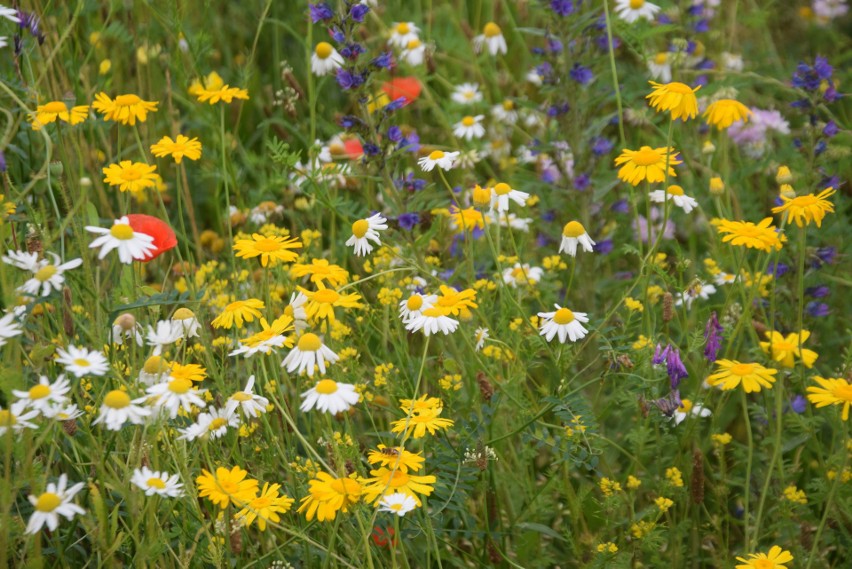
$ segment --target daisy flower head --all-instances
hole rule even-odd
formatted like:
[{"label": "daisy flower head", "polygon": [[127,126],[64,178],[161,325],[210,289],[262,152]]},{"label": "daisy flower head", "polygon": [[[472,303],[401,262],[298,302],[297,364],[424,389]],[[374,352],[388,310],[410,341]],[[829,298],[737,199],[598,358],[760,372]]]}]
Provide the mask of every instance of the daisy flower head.
[{"label": "daisy flower head", "polygon": [[716,292],[716,287],[712,285],[698,282],[690,286],[684,291],[677,294],[675,306],[680,306],[685,304],[687,309],[691,309],[692,304],[695,299],[707,300],[710,296]]},{"label": "daisy flower head", "polygon": [[459,122],[455,123],[453,133],[457,137],[462,138],[469,141],[473,139],[478,139],[483,137],[485,133],[485,129],[480,122],[484,119],[484,115],[469,115],[462,118]]},{"label": "daisy flower head", "polygon": [[28,522],[25,533],[30,534],[35,534],[45,526],[52,532],[58,527],[60,515],[70,521],[77,515],[82,515],[86,513],[84,509],[72,502],[75,496],[85,485],[81,482],[68,487],[67,475],[62,474],[56,483],[48,483],[44,492],[39,495],[31,495],[27,498],[35,509]]},{"label": "daisy flower head", "polygon": [[615,13],[623,20],[630,24],[634,23],[640,19],[644,19],[648,21],[653,21],[657,12],[661,9],[659,6],[645,0],[616,0]]},{"label": "daisy flower head", "polygon": [[148,326],[146,338],[148,346],[154,346],[153,354],[158,356],[161,355],[165,347],[175,343],[183,338],[183,328],[180,324],[176,326],[171,320],[162,320],[157,322],[156,327]]},{"label": "daisy flower head", "polygon": [[442,412],[442,407],[435,408],[412,412],[406,417],[392,422],[392,433],[401,433],[404,440],[411,436],[415,439],[423,438],[426,434],[435,435],[436,432],[448,429],[454,425],[454,421],[440,416]]},{"label": "daisy flower head", "polygon": [[777,370],[765,367],[756,363],[743,363],[735,360],[721,359],[716,361],[717,367],[716,373],[709,376],[706,381],[711,386],[717,386],[724,390],[733,390],[741,384],[746,393],[759,392],[763,388],[770,389],[776,378]]},{"label": "daisy flower head", "polygon": [[281,366],[286,368],[287,372],[299,374],[306,373],[309,377],[313,377],[315,365],[319,368],[320,374],[325,374],[327,369],[326,362],[330,365],[338,360],[339,356],[324,344],[321,338],[315,334],[309,332],[302,334],[296,345],[283,360]]},{"label": "daisy flower head", "polygon": [[63,273],[68,270],[79,267],[82,263],[82,259],[74,259],[62,264],[60,257],[54,253],[47,252],[53,258],[52,262],[45,258],[38,260],[38,253],[31,253],[20,251],[11,251],[2,257],[2,261],[23,270],[32,272],[33,276],[16,290],[22,294],[28,296],[48,296],[54,291],[62,291],[65,282]]},{"label": "daisy flower head", "polygon": [[26,410],[23,405],[15,404],[9,409],[4,409],[0,408],[0,436],[5,435],[7,431],[11,431],[17,434],[26,429],[37,429],[39,426],[29,421],[39,416],[39,410],[35,409]]},{"label": "daisy flower head", "polygon": [[318,291],[310,291],[301,287],[297,288],[309,299],[306,308],[306,312],[309,319],[313,322],[320,320],[327,320],[331,323],[335,322],[336,318],[334,312],[334,307],[353,308],[363,308],[363,306],[359,301],[362,297],[357,293],[341,294],[333,289],[326,288],[321,284]]},{"label": "daisy flower head", "polygon": [[318,42],[311,57],[311,70],[314,75],[319,76],[323,76],[333,72],[343,66],[344,62],[343,58],[331,44],[327,42]]},{"label": "daisy flower head", "polygon": [[383,444],[379,444],[376,450],[370,450],[367,461],[371,464],[378,464],[393,469],[401,470],[405,472],[412,471],[419,471],[423,466],[425,460],[421,453],[413,453],[406,450],[402,446],[394,447],[388,447]]},{"label": "daisy flower head", "polygon": [[173,378],[169,376],[164,381],[148,387],[145,392],[153,397],[152,407],[166,411],[170,418],[176,418],[181,408],[187,413],[191,413],[193,404],[200,409],[206,407],[206,402],[200,397],[207,390],[201,389],[195,389],[191,380],[184,378]]},{"label": "daisy flower head", "polygon": [[418,38],[414,38],[409,41],[399,55],[404,61],[410,65],[415,66],[421,65],[425,59],[426,45]]},{"label": "daisy flower head", "polygon": [[246,386],[242,391],[238,391],[231,395],[228,400],[227,405],[232,413],[238,406],[247,418],[254,418],[258,417],[262,414],[266,413],[269,403],[269,399],[253,393],[253,389],[255,382],[255,376],[251,375],[248,379]]},{"label": "daisy flower head", "polygon": [[670,55],[668,52],[659,52],[648,60],[647,64],[652,78],[657,79],[666,83],[671,82],[672,74]]},{"label": "daisy flower head", "polygon": [[247,358],[259,353],[269,354],[275,349],[285,346],[292,347],[293,341],[284,334],[294,329],[293,320],[289,315],[284,314],[270,324],[262,316],[260,319],[261,331],[254,334],[247,338],[239,340],[241,346],[237,349],[229,353],[229,356],[243,355]]},{"label": "daisy flower head", "polygon": [[240,425],[240,419],[232,407],[227,406],[224,408],[211,408],[209,412],[204,412],[199,414],[195,423],[185,428],[180,430],[182,434],[177,439],[192,441],[201,438],[208,437],[211,439],[216,439],[223,436],[228,432],[228,428],[238,428]]},{"label": "daisy flower head", "polygon": [[242,523],[244,527],[248,527],[256,520],[259,531],[266,531],[267,521],[278,524],[281,520],[279,514],[289,512],[294,500],[285,495],[279,495],[281,484],[273,484],[265,483],[258,495],[246,503],[244,508],[235,514],[235,518]]},{"label": "daisy flower head", "polygon": [[175,163],[181,164],[183,157],[194,161],[200,159],[202,152],[202,146],[196,137],[191,139],[184,135],[178,134],[174,140],[168,136],[164,136],[156,143],[150,146],[150,150],[154,156],[159,157],[171,156]]},{"label": "daisy flower head", "polygon": [[138,405],[148,400],[148,396],[132,399],[124,390],[111,390],[104,396],[99,415],[92,424],[104,424],[107,430],[118,431],[128,422],[135,425],[143,424],[147,417],[151,415],[151,409]]},{"label": "daisy flower head", "polygon": [[256,497],[259,485],[258,481],[247,477],[249,473],[238,466],[234,466],[230,470],[224,467],[218,467],[214,474],[202,468],[202,474],[196,478],[199,498],[208,498],[214,505],[218,505],[223,510],[230,504],[241,508],[247,503]]},{"label": "daisy flower head", "polygon": [[164,497],[179,497],[184,494],[183,485],[179,481],[179,477],[177,474],[171,475],[167,472],[153,471],[145,465],[144,467],[135,469],[131,478],[131,483],[144,490],[146,496],[158,495]]},{"label": "daisy flower head", "polygon": [[794,367],[795,363],[794,357],[799,358],[806,368],[811,368],[818,357],[817,352],[801,347],[810,338],[810,332],[804,329],[799,333],[793,333],[789,334],[785,337],[775,330],[766,332],[767,342],[760,342],[760,346],[763,352],[769,355],[775,361],[784,367],[789,368]]},{"label": "daisy flower head", "polygon": [[708,105],[703,114],[706,123],[720,130],[724,130],[728,128],[735,122],[740,121],[745,124],[752,112],[748,107],[737,101],[732,99],[720,99]]},{"label": "daisy flower head", "polygon": [[543,273],[543,269],[539,267],[532,267],[528,264],[515,263],[513,267],[507,267],[503,272],[502,276],[504,283],[508,284],[514,288],[526,286],[532,286],[536,284],[541,280]]},{"label": "daisy flower head", "polygon": [[315,478],[309,481],[309,495],[302,498],[298,513],[305,513],[306,521],[311,521],[315,516],[319,522],[327,521],[333,521],[339,511],[347,512],[350,506],[359,502],[363,491],[362,483],[354,477],[342,478],[336,478],[324,472],[318,472]]},{"label": "daisy flower head", "polygon": [[88,116],[89,106],[85,105],[75,106],[69,109],[65,102],[61,101],[52,101],[45,104],[37,106],[36,112],[32,114],[30,118],[33,130],[39,131],[45,125],[58,121],[64,122],[73,126],[85,121]]},{"label": "daisy flower head", "polygon": [[308,412],[313,409],[334,415],[347,411],[360,400],[360,395],[353,384],[340,383],[329,379],[322,379],[312,388],[301,394],[303,401],[300,407],[301,411]]},{"label": "daisy flower head", "polygon": [[698,113],[698,105],[695,93],[701,86],[694,88],[679,82],[673,82],[662,84],[650,80],[653,90],[647,97],[650,105],[658,112],[670,111],[673,120],[681,118],[685,121],[696,117]]},{"label": "daisy flower head", "polygon": [[455,87],[451,96],[451,98],[454,102],[465,105],[481,102],[483,98],[479,85],[475,83],[464,83]]},{"label": "daisy flower head", "polygon": [[370,503],[375,502],[378,498],[397,493],[401,493],[413,498],[417,506],[423,505],[417,494],[428,496],[434,490],[433,486],[438,479],[433,475],[420,476],[397,470],[381,467],[370,472],[374,477],[364,480],[364,501]]},{"label": "daisy flower head", "polygon": [[170,363],[160,356],[156,355],[151,355],[144,363],[139,373],[138,379],[140,383],[149,386],[162,381],[170,374]]},{"label": "daisy flower head", "polygon": [[146,188],[150,188],[155,186],[157,177],[155,165],[149,165],[139,162],[133,162],[129,160],[124,160],[117,164],[113,164],[102,169],[103,172],[106,176],[103,181],[111,186],[118,187],[121,192],[129,191],[134,193],[139,192]]},{"label": "daisy flower head", "polygon": [[696,417],[707,417],[712,415],[712,411],[699,404],[694,404],[690,399],[681,399],[681,404],[673,413],[672,418],[677,426],[689,416]]},{"label": "daisy flower head", "polygon": [[292,317],[294,321],[295,331],[300,332],[308,327],[307,318],[307,313],[305,307],[308,298],[300,292],[292,293],[288,304],[284,309],[284,314]]},{"label": "daisy flower head", "polygon": [[720,219],[712,222],[716,227],[718,233],[723,236],[722,241],[735,246],[743,246],[768,252],[781,249],[786,238],[778,232],[772,224],[772,217],[767,217],[757,224],[749,222]]},{"label": "daisy flower head", "polygon": [[369,242],[372,241],[377,245],[381,245],[381,241],[379,237],[379,231],[388,230],[387,219],[383,217],[380,213],[376,213],[368,218],[356,220],[352,225],[352,236],[344,243],[348,247],[354,247],[355,256],[364,256],[373,250],[373,245]]},{"label": "daisy flower head", "polygon": [[483,28],[483,33],[473,38],[474,48],[477,53],[481,52],[485,47],[492,56],[507,53],[507,44],[500,27],[495,22],[487,22]]},{"label": "daisy flower head", "polygon": [[418,39],[419,28],[412,22],[399,22],[393,24],[391,28],[392,32],[388,42],[393,46],[404,50],[412,40]]},{"label": "daisy flower head", "polygon": [[538,317],[542,319],[540,330],[540,335],[544,337],[549,343],[556,336],[558,336],[559,341],[564,344],[568,338],[573,343],[585,337],[588,331],[582,324],[590,322],[586,313],[575,312],[567,308],[561,307],[556,303],[556,311],[538,313]]},{"label": "daisy flower head", "polygon": [[85,226],[86,231],[100,235],[91,242],[88,248],[100,248],[98,259],[103,260],[111,250],[117,250],[121,264],[129,264],[136,260],[142,261],[147,259],[158,250],[151,235],[135,231],[131,226],[128,216],[124,216],[119,219],[115,220],[111,228],[107,229],[95,226]]},{"label": "daisy flower head", "polygon": [[783,195],[781,197],[783,204],[772,209],[772,213],[787,213],[788,219],[795,221],[796,225],[801,228],[814,222],[819,228],[826,214],[835,212],[834,205],[827,199],[836,192],[833,187],[829,187],[818,194],[811,194],[799,196],[791,198]]},{"label": "daisy flower head", "polygon": [[[500,103],[491,108],[491,115],[499,122],[509,126],[514,125],[518,119],[518,113],[515,107],[514,101],[510,99],[505,99]],[[492,144],[492,152],[493,150],[493,142]]]},{"label": "daisy flower head", "polygon": [[62,373],[52,383],[47,376],[40,376],[39,383],[25,391],[13,390],[12,394],[19,398],[15,405],[19,410],[28,409],[34,409],[43,414],[50,415],[52,410],[56,407],[60,407],[66,403],[67,399],[67,395],[70,391],[70,381]]},{"label": "daisy flower head", "polygon": [[96,95],[95,100],[92,105],[93,109],[102,114],[105,121],[114,121],[126,125],[135,125],[137,121],[145,123],[149,112],[156,112],[158,103],[146,101],[134,94],[125,94],[116,96],[115,99],[110,98],[106,93],[102,92]]},{"label": "daisy flower head", "polygon": [[64,366],[66,371],[73,374],[78,378],[90,375],[97,376],[101,376],[107,373],[110,367],[106,359],[102,353],[84,348],[79,348],[73,345],[69,345],[66,349],[60,348],[56,350],[56,362]]},{"label": "daisy flower head", "polygon": [[19,11],[14,8],[10,8],[0,5],[0,18],[4,18],[14,23],[20,23],[21,19],[19,16]]},{"label": "daisy flower head", "polygon": [[618,172],[618,178],[635,186],[646,180],[650,183],[665,182],[667,173],[671,177],[676,177],[676,173],[673,167],[682,163],[674,149],[670,147],[652,148],[648,146],[642,146],[638,151],[624,149],[621,155],[615,159],[615,166],[621,166]]},{"label": "daisy flower head", "polygon": [[491,205],[492,209],[501,212],[506,212],[509,208],[509,202],[512,201],[520,206],[524,206],[529,198],[531,194],[511,188],[507,183],[499,182],[492,189],[492,196]]},{"label": "daisy flower head", "polygon": [[820,408],[830,405],[842,405],[841,419],[845,421],[849,420],[849,411],[852,404],[852,384],[845,379],[841,378],[823,378],[815,375],[812,379],[820,386],[810,386],[805,390],[808,392],[807,399],[818,408]]},{"label": "daisy flower head", "polygon": [[193,311],[187,308],[183,307],[175,311],[170,320],[174,326],[180,330],[184,338],[189,338],[198,337],[201,325]]},{"label": "daisy flower head", "polygon": [[563,227],[561,243],[560,244],[559,253],[566,252],[572,257],[576,257],[578,246],[581,246],[585,252],[593,252],[593,248],[595,243],[590,237],[582,224],[576,221],[570,221]]},{"label": "daisy flower head", "polygon": [[655,190],[649,193],[650,200],[655,203],[663,203],[666,201],[672,201],[676,206],[681,208],[685,213],[689,213],[698,206],[698,202],[693,198],[686,195],[682,187],[678,185],[671,185],[665,190]]},{"label": "daisy flower head", "polygon": [[327,259],[313,258],[310,263],[300,263],[292,265],[290,270],[291,276],[298,279],[307,276],[312,283],[318,284],[326,282],[332,286],[337,287],[344,285],[349,281],[349,272],[336,264],[331,264]]},{"label": "daisy flower head", "polygon": [[749,554],[748,559],[741,557],[735,558],[743,564],[736,565],[736,569],[787,569],[786,564],[794,559],[792,555],[789,551],[784,550],[779,546],[773,546],[768,553]]},{"label": "daisy flower head", "polygon": [[434,305],[437,299],[437,295],[426,295],[414,293],[407,299],[400,301],[399,306],[399,316],[404,324],[419,316],[423,310]]},{"label": "daisy flower head", "polygon": [[477,328],[474,335],[475,347],[475,351],[480,351],[485,345],[486,340],[490,338],[489,330],[486,328]]},{"label": "daisy flower head", "polygon": [[419,159],[418,164],[424,172],[428,172],[433,170],[436,166],[446,171],[453,169],[460,152],[446,152],[439,150],[433,150],[430,154]]},{"label": "daisy flower head", "polygon": [[394,493],[385,495],[379,502],[379,512],[389,512],[402,517],[407,513],[417,507],[417,502],[413,496],[403,492],[396,492]]},{"label": "daisy flower head", "polygon": [[233,247],[238,258],[254,258],[259,256],[263,267],[274,266],[278,263],[290,263],[299,257],[292,249],[299,249],[304,245],[296,238],[289,238],[281,236],[265,236],[255,232],[250,239],[237,239]]},{"label": "daisy flower head", "polygon": [[23,331],[21,324],[18,320],[16,314],[10,311],[3,314],[0,318],[0,347],[4,346],[10,338],[20,335]]},{"label": "daisy flower head", "polygon": [[256,318],[260,318],[261,314],[260,310],[264,308],[264,302],[254,298],[245,300],[232,302],[225,306],[222,312],[211,323],[214,328],[221,328],[230,329],[234,327],[242,328],[244,322],[251,322]]},{"label": "daisy flower head", "polygon": [[224,83],[220,75],[214,71],[201,80],[195,79],[188,90],[190,94],[196,97],[199,102],[206,102],[213,106],[221,101],[229,104],[235,99],[249,100],[248,90],[232,87]]},{"label": "daisy flower head", "polygon": [[144,342],[144,330],[141,324],[138,323],[134,315],[129,313],[123,313],[114,320],[111,330],[111,338],[113,343],[117,345],[122,345],[125,340],[134,341],[141,347]]}]

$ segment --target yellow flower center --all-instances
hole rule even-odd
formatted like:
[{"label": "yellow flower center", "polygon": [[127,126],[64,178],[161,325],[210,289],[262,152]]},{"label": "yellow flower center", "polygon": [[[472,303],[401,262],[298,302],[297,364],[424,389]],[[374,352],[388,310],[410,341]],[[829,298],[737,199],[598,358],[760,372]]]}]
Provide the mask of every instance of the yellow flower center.
[{"label": "yellow flower center", "polygon": [[124,391],[118,390],[112,390],[104,397],[104,405],[113,409],[120,409],[128,407],[131,403],[131,399]]},{"label": "yellow flower center", "polygon": [[412,311],[416,311],[420,309],[423,304],[423,298],[419,295],[412,295],[408,300],[406,304],[407,308]]},{"label": "yellow flower center", "polygon": [[804,195],[795,198],[791,200],[790,205],[793,207],[805,208],[813,205],[821,201],[813,195]]},{"label": "yellow flower center", "polygon": [[175,378],[170,381],[168,385],[168,389],[172,392],[178,394],[184,394],[188,392],[192,386],[192,382],[190,380],[183,378]]},{"label": "yellow flower center", "polygon": [[518,280],[523,278],[525,272],[523,267],[517,267],[512,270],[511,275],[515,280]]},{"label": "yellow flower center", "polygon": [[791,342],[781,341],[773,344],[773,349],[779,351],[784,351],[786,352],[793,351],[797,348]]},{"label": "yellow flower center", "polygon": [[660,163],[661,159],[660,154],[652,148],[648,146],[642,146],[639,151],[635,152],[631,160],[638,166],[648,166]]},{"label": "yellow flower center", "polygon": [[364,219],[360,219],[353,223],[352,227],[352,231],[355,237],[359,239],[364,237],[369,228],[369,222]]},{"label": "yellow flower center", "polygon": [[316,335],[312,333],[305,333],[299,340],[297,346],[300,351],[315,351],[319,350],[322,345],[320,338]]},{"label": "yellow flower center", "polygon": [[464,126],[469,127],[473,126],[475,124],[475,120],[474,117],[470,116],[465,116],[461,121]]},{"label": "yellow flower center", "polygon": [[474,98],[476,94],[474,91],[469,90],[464,92],[463,95],[464,98],[469,100]]},{"label": "yellow flower center", "polygon": [[388,508],[395,512],[401,511],[403,508],[404,504],[400,503],[396,503],[391,505]]},{"label": "yellow flower center", "polygon": [[439,150],[435,150],[429,154],[429,159],[435,161],[440,159],[444,157],[445,153],[444,152]]},{"label": "yellow flower center", "polygon": [[328,379],[320,380],[315,387],[316,392],[325,395],[329,395],[334,393],[338,391],[338,386],[336,382],[332,380]]},{"label": "yellow flower center", "polygon": [[683,413],[689,413],[693,407],[693,403],[689,400],[687,399],[683,399],[681,400],[681,404],[677,410]]},{"label": "yellow flower center", "polygon": [[281,247],[279,242],[274,239],[266,237],[255,242],[255,249],[259,251],[267,253],[272,252],[278,251]]},{"label": "yellow flower center", "polygon": [[754,569],[775,569],[776,565],[774,562],[768,559],[759,559],[752,562]]},{"label": "yellow flower center", "polygon": [[660,52],[655,55],[654,62],[658,65],[663,65],[667,62],[668,58],[668,54],[665,52]]},{"label": "yellow flower center", "polygon": [[235,401],[242,402],[248,401],[252,399],[252,394],[245,392],[242,391],[234,393],[230,398]]},{"label": "yellow flower center", "polygon": [[227,420],[223,418],[216,418],[209,424],[208,429],[210,431],[214,431],[226,426],[227,424]]},{"label": "yellow flower center", "polygon": [[514,109],[514,105],[513,101],[507,99],[503,101],[502,105],[503,109],[507,111],[511,111]]},{"label": "yellow flower center", "polygon": [[746,363],[738,363],[730,368],[730,373],[741,377],[749,375],[753,372],[754,364]]},{"label": "yellow flower center", "polygon": [[392,475],[388,483],[390,487],[394,488],[398,488],[404,486],[408,484],[410,478],[408,474],[400,470],[396,470]]},{"label": "yellow flower center", "polygon": [[62,504],[62,498],[57,494],[46,492],[39,496],[35,505],[35,509],[40,512],[52,512]]},{"label": "yellow flower center", "polygon": [[124,168],[121,173],[121,177],[125,180],[129,181],[133,181],[137,180],[142,177],[142,171],[135,163],[129,166]]},{"label": "yellow flower center", "polygon": [[51,393],[51,388],[47,385],[40,384],[31,388],[28,392],[29,398],[33,400],[42,399],[49,396]]},{"label": "yellow flower center", "polygon": [[87,360],[82,358],[77,358],[72,362],[76,365],[80,367],[90,367],[91,363]]},{"label": "yellow flower center", "polygon": [[677,185],[672,185],[667,188],[667,193],[671,195],[683,196],[684,195],[684,191],[681,186]]},{"label": "yellow flower center", "polygon": [[315,54],[321,59],[325,59],[332,55],[333,49],[330,43],[325,42],[321,42],[317,44],[315,50]]},{"label": "yellow flower center", "polygon": [[397,24],[396,30],[399,35],[405,35],[409,33],[410,32],[410,28],[408,24],[403,22],[404,23],[401,23]]},{"label": "yellow flower center", "polygon": [[162,479],[155,477],[147,479],[146,484],[148,487],[155,488],[160,490],[165,489],[166,485]]},{"label": "yellow flower center", "polygon": [[124,95],[120,95],[115,98],[114,103],[117,106],[131,106],[139,104],[142,101],[139,97],[133,94],[128,94]]},{"label": "yellow flower center", "polygon": [[110,235],[115,238],[119,240],[129,240],[133,238],[134,232],[131,226],[127,224],[114,224],[110,230]]},{"label": "yellow flower center", "polygon": [[194,318],[194,313],[189,309],[185,308],[181,308],[174,312],[172,319],[177,320],[184,320]]},{"label": "yellow flower center", "polygon": [[692,88],[684,83],[676,82],[672,82],[665,85],[665,89],[670,92],[680,94],[691,94],[694,92]]},{"label": "yellow flower center", "polygon": [[505,195],[511,193],[512,189],[508,184],[504,183],[499,183],[494,186],[494,190],[497,195]]},{"label": "yellow flower center", "polygon": [[483,29],[483,33],[485,37],[490,38],[495,37],[501,35],[501,29],[496,23],[492,22],[488,22]]},{"label": "yellow flower center", "polygon": [[852,403],[852,384],[846,383],[842,383],[833,390],[833,395],[839,399],[843,400],[843,401]]},{"label": "yellow flower center", "polygon": [[54,101],[46,104],[42,106],[43,112],[55,114],[67,112],[67,107],[65,103],[60,101]]},{"label": "yellow flower center", "polygon": [[0,427],[10,427],[18,423],[15,417],[9,410],[0,410]]},{"label": "yellow flower center", "polygon": [[47,265],[36,272],[34,276],[38,281],[43,282],[48,280],[55,275],[58,271],[56,267],[52,265]]},{"label": "yellow flower center", "polygon": [[564,325],[573,322],[575,319],[574,315],[572,311],[566,308],[559,308],[556,312],[553,318],[553,321],[560,325]]},{"label": "yellow flower center", "polygon": [[645,0],[630,0],[630,8],[636,10],[644,6],[645,2]]},{"label": "yellow flower center", "polygon": [[416,48],[420,47],[421,43],[419,39],[415,38],[415,39],[410,40],[407,45],[407,48],[410,50],[416,49]]},{"label": "yellow flower center", "polygon": [[332,304],[336,302],[341,296],[335,291],[330,289],[322,289],[313,294],[313,300],[320,303]]},{"label": "yellow flower center", "polygon": [[576,221],[571,221],[564,226],[563,231],[563,236],[571,238],[576,238],[586,233],[584,226],[580,223]]},{"label": "yellow flower center", "polygon": [[148,374],[160,374],[165,372],[168,370],[168,366],[166,362],[159,356],[150,356],[146,361],[143,367],[143,371]]}]

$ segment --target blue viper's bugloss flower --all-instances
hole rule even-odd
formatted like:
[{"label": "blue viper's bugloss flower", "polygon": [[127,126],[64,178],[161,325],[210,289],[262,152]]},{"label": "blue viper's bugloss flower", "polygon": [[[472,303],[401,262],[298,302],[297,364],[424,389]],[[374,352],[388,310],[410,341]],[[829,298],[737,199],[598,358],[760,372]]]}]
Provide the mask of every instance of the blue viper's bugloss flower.
[{"label": "blue viper's bugloss flower", "polygon": [[416,212],[408,212],[402,214],[398,216],[398,222],[400,227],[404,230],[410,231],[419,224],[420,220],[420,215]]},{"label": "blue viper's bugloss flower", "polygon": [[779,262],[770,262],[767,269],[767,274],[772,275],[776,278],[779,278],[789,272],[790,268],[787,264]]},{"label": "blue viper's bugloss flower", "polygon": [[823,134],[828,137],[831,138],[835,136],[839,133],[839,128],[833,120],[829,120],[823,129]]},{"label": "blue viper's bugloss flower", "polygon": [[809,287],[805,289],[805,294],[811,297],[816,298],[824,298],[830,295],[830,288],[826,285],[819,285],[814,287]]},{"label": "blue viper's bugloss flower", "polygon": [[313,23],[319,23],[317,22],[328,20],[332,18],[334,14],[330,6],[324,2],[309,5],[310,15]]},{"label": "blue viper's bugloss flower", "polygon": [[604,137],[599,137],[592,138],[591,144],[591,148],[593,153],[597,156],[601,156],[610,153],[614,146],[614,143],[608,139]]},{"label": "blue viper's bugloss flower", "polygon": [[569,77],[582,85],[588,85],[594,79],[594,75],[590,68],[584,66],[578,63],[574,63],[573,67],[569,72]]},{"label": "blue viper's bugloss flower", "polygon": [[561,41],[552,37],[548,37],[547,42],[548,48],[551,53],[556,54],[561,53],[563,49],[563,45]]},{"label": "blue viper's bugloss flower", "polygon": [[605,239],[597,241],[593,248],[594,252],[604,255],[611,253],[614,248],[614,244],[612,239]]},{"label": "blue viper's bugloss flower", "polygon": [[576,6],[574,0],[550,0],[550,9],[559,16],[565,17],[574,13],[583,0],[577,0]]},{"label": "blue viper's bugloss flower", "polygon": [[807,303],[805,310],[808,315],[812,317],[823,317],[829,315],[831,312],[830,307],[826,303],[822,303],[814,301]]},{"label": "blue viper's bugloss flower", "polygon": [[573,184],[575,188],[579,191],[586,191],[590,187],[591,183],[591,179],[588,174],[582,173],[573,178]]},{"label": "blue viper's bugloss flower", "polygon": [[371,64],[378,68],[383,68],[388,69],[393,66],[393,57],[391,52],[384,52],[376,57],[371,61]]},{"label": "blue viper's bugloss flower", "polygon": [[401,141],[403,137],[403,133],[399,126],[393,125],[388,129],[387,134],[389,140],[394,143],[397,143]]},{"label": "blue viper's bugloss flower", "polygon": [[340,125],[342,128],[349,129],[355,127],[355,126],[364,124],[362,119],[358,117],[351,115],[344,115],[340,120]]},{"label": "blue viper's bugloss flower", "polygon": [[355,4],[350,9],[350,16],[352,20],[356,22],[361,23],[366,15],[370,10],[369,6],[362,4]]},{"label": "blue viper's bugloss flower", "polygon": [[331,31],[331,36],[333,40],[339,43],[342,43],[346,41],[346,37],[342,30],[338,28],[333,28]]},{"label": "blue viper's bugloss flower", "polygon": [[386,105],[382,110],[386,113],[390,113],[400,109],[405,105],[406,101],[406,97],[399,97]]},{"label": "blue viper's bugloss flower", "polygon": [[797,414],[801,414],[804,413],[807,407],[807,400],[802,394],[796,394],[790,402],[790,407],[793,412]]},{"label": "blue viper's bugloss flower", "polygon": [[5,156],[2,150],[0,150],[0,172],[6,172],[7,168],[7,164],[6,161]]},{"label": "blue viper's bugloss flower", "polygon": [[403,189],[410,192],[422,190],[426,185],[427,181],[414,177],[414,173],[409,173],[403,178],[395,179],[394,184],[397,189]]},{"label": "blue viper's bugloss flower", "polygon": [[707,360],[712,363],[716,361],[721,344],[723,328],[718,321],[716,312],[714,311],[709,318],[705,327],[704,335],[705,341],[704,355]]},{"label": "blue viper's bugloss flower", "polygon": [[366,143],[362,145],[363,149],[365,155],[369,156],[373,156],[377,155],[381,152],[380,148],[376,145],[372,143]]},{"label": "blue viper's bugloss flower", "polygon": [[359,74],[350,72],[345,69],[340,69],[337,71],[336,78],[337,82],[342,89],[347,90],[357,87],[364,83],[364,77]]},{"label": "blue viper's bugloss flower", "polygon": [[622,199],[617,201],[611,206],[610,205],[610,210],[615,213],[625,214],[629,213],[630,209],[629,203],[626,199]]},{"label": "blue viper's bugloss flower", "polygon": [[358,58],[361,54],[365,52],[365,48],[357,43],[351,43],[353,44],[348,44],[341,48],[339,52],[341,56],[347,59],[353,60]]},{"label": "blue viper's bugloss flower", "polygon": [[836,259],[837,252],[834,247],[829,246],[827,247],[821,247],[816,250],[816,258],[811,263],[811,267],[818,268],[824,264],[833,265]]}]

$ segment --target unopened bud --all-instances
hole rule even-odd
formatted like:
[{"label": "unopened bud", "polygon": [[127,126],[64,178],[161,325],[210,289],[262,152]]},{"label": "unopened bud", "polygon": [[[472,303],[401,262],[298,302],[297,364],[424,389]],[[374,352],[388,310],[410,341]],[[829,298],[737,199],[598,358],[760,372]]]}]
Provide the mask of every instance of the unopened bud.
[{"label": "unopened bud", "polygon": [[719,196],[723,194],[725,190],[725,185],[721,177],[712,177],[709,184],[709,188],[711,195]]},{"label": "unopened bud", "polygon": [[136,326],[136,319],[132,314],[128,313],[124,313],[115,318],[114,325],[120,327],[122,331],[127,332],[133,330]]},{"label": "unopened bud", "polygon": [[781,165],[778,169],[776,175],[776,182],[779,184],[789,184],[793,181],[793,177],[791,172],[789,168],[785,165]]}]

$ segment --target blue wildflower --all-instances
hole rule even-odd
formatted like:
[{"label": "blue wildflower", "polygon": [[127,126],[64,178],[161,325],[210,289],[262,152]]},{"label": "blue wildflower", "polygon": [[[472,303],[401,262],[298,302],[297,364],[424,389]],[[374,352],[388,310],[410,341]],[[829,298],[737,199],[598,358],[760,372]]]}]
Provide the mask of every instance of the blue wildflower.
[{"label": "blue wildflower", "polygon": [[329,20],[333,18],[334,14],[330,6],[326,2],[321,2],[317,4],[310,4],[309,7],[311,19],[313,23],[317,23],[321,21]]}]

